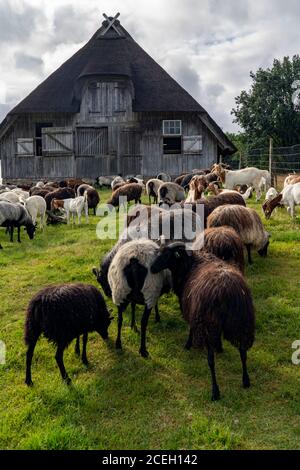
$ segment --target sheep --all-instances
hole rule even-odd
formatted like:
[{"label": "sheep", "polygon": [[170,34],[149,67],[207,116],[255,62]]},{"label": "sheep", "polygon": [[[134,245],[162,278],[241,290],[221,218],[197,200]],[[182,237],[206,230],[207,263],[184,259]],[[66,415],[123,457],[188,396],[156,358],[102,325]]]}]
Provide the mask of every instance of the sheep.
[{"label": "sheep", "polygon": [[245,263],[244,256],[244,246],[242,240],[235,230],[230,227],[223,226],[221,227],[215,227],[204,230],[204,237],[201,233],[200,242],[200,247],[198,237],[194,243],[192,249],[196,251],[200,249],[213,254],[217,257],[235,266],[244,274]]},{"label": "sheep", "polygon": [[266,218],[269,219],[275,207],[283,205],[287,206],[287,209],[291,216],[291,217],[295,217],[296,213],[295,212],[295,206],[300,204],[300,181],[299,183],[291,184],[285,187],[281,193],[276,197],[270,201],[265,201],[262,207]]},{"label": "sheep", "polygon": [[87,192],[87,196],[88,206],[89,209],[93,209],[94,215],[96,215],[96,211],[97,207],[100,202],[100,197],[98,191],[91,186],[85,184],[78,187],[77,192],[77,196],[83,196],[85,191]]},{"label": "sheep", "polygon": [[[219,189],[217,184],[212,182],[208,185],[207,190],[212,192],[216,195],[218,195],[224,193],[235,193],[239,192],[235,190],[223,189]],[[253,188],[250,186],[244,193],[240,193],[244,200],[246,200],[250,198],[252,194]]]},{"label": "sheep", "polygon": [[10,239],[13,243],[13,234],[15,226],[18,230],[18,242],[21,243],[20,234],[20,227],[24,226],[31,241],[34,237],[35,231],[35,226],[32,221],[31,217],[28,212],[23,205],[19,203],[15,204],[6,201],[0,201],[0,226],[7,228],[10,234]]},{"label": "sheep", "polygon": [[169,290],[170,286],[170,276],[168,272],[162,272],[158,275],[154,275],[150,272],[150,268],[156,257],[159,248],[157,244],[150,240],[141,239],[129,242],[119,248],[110,265],[108,273],[108,281],[111,289],[113,302],[118,308],[118,333],[116,343],[116,348],[121,350],[121,331],[123,319],[123,313],[130,302],[145,305],[144,311],[141,322],[141,338],[140,353],[142,357],[148,357],[148,352],[146,346],[146,332],[148,321],[152,308],[156,306],[159,298],[164,292]]},{"label": "sheep", "polygon": [[200,256],[192,252],[188,252],[183,243],[176,243],[163,248],[152,265],[151,272],[156,276],[163,270],[167,269],[171,270],[174,290],[179,299],[182,313],[190,328],[189,337],[185,348],[189,350],[192,346],[199,347],[206,347],[208,363],[210,369],[212,382],[212,400],[220,400],[220,392],[215,373],[215,351],[222,352],[222,336],[234,346],[239,349],[243,372],[242,377],[243,388],[247,388],[251,385],[247,369],[247,351],[253,346],[255,329],[255,313],[251,293],[242,274],[238,269],[208,253]]},{"label": "sheep", "polygon": [[195,213],[198,206],[203,204],[204,212],[204,228],[208,227],[207,226],[207,218],[217,207],[227,205],[236,205],[247,206],[241,194],[237,193],[223,193],[216,196],[207,198],[207,199],[204,198],[200,199],[193,203],[189,203],[183,202],[181,203],[181,207],[186,207],[192,209]]},{"label": "sheep", "polygon": [[158,194],[159,204],[166,204],[171,205],[177,202],[182,202],[185,198],[185,193],[183,188],[175,183],[169,183],[171,182],[167,183],[164,183],[160,186],[158,190]]},{"label": "sheep", "polygon": [[31,217],[34,225],[36,224],[37,217],[40,216],[40,228],[43,230],[45,226],[45,222],[46,210],[47,208],[45,200],[40,196],[32,196],[27,199],[24,203],[24,205]]},{"label": "sheep", "polygon": [[33,354],[37,341],[42,333],[49,341],[57,346],[55,358],[61,374],[62,379],[69,385],[71,381],[64,366],[63,357],[64,351],[72,341],[73,339],[77,339],[75,351],[77,355],[80,355],[79,337],[83,334],[83,339],[82,360],[83,364],[88,365],[86,350],[88,338],[88,333],[95,331],[105,340],[108,338],[108,328],[112,319],[109,313],[104,300],[97,288],[92,285],[78,283],[49,286],[41,290],[33,297],[28,305],[25,326],[25,344],[27,345],[26,362],[26,374],[25,383],[29,386],[33,385],[31,374],[31,366]]},{"label": "sheep", "polygon": [[125,183],[124,179],[120,176],[116,176],[118,177],[115,177],[111,183],[111,188],[113,192],[115,188],[115,187],[121,183]]},{"label": "sheep", "polygon": [[[30,190],[30,197],[35,196],[40,196],[44,198],[45,200],[46,195],[53,191],[49,190],[50,189],[42,189],[35,187]],[[54,189],[53,190],[54,192]]]},{"label": "sheep", "polygon": [[156,179],[161,180],[161,181],[166,183],[167,182],[171,182],[172,180],[170,175],[165,173],[159,173],[156,178]]},{"label": "sheep", "polygon": [[53,191],[49,193],[45,196],[45,200],[47,205],[47,210],[51,210],[51,202],[53,199],[60,200],[75,198],[75,193],[74,189],[67,187],[65,188],[60,188]]},{"label": "sheep", "polygon": [[82,179],[74,178],[68,178],[70,179],[66,179],[67,187],[70,188],[74,189],[75,192],[76,190],[80,185],[85,184],[85,183]]},{"label": "sheep", "polygon": [[194,176],[190,182],[188,195],[186,199],[186,203],[190,202],[194,202],[201,198],[204,192],[207,187],[207,182],[204,175],[199,175],[201,176]]},{"label": "sheep", "polygon": [[25,200],[29,198],[30,196],[29,192],[23,190],[19,188],[15,188],[17,189],[13,189],[11,192],[15,194],[19,197],[19,200]]},{"label": "sheep", "polygon": [[226,206],[217,207],[210,215],[207,220],[207,228],[225,226],[230,226],[238,233],[244,244],[247,250],[249,264],[252,264],[251,251],[252,248],[258,251],[259,255],[266,258],[269,242],[270,234],[265,231],[263,224],[259,216],[255,210],[241,206],[235,205],[228,205]]},{"label": "sheep", "polygon": [[111,184],[114,178],[110,176],[104,177],[105,176],[100,176],[96,178],[96,183],[101,189],[103,186],[107,187],[111,187]]},{"label": "sheep", "polygon": [[86,223],[89,223],[88,214],[88,200],[87,191],[85,191],[84,196],[80,196],[74,199],[73,198],[69,199],[60,200],[54,199],[51,202],[51,210],[57,210],[62,209],[66,212],[67,216],[67,223],[70,224],[70,215],[72,215],[72,223],[74,224],[75,220],[75,216],[77,213],[78,225],[82,224],[81,223],[81,215],[83,210],[85,211]]},{"label": "sheep", "polygon": [[181,184],[183,180],[188,174],[186,173],[183,174],[177,177],[174,181],[176,184],[182,185]]},{"label": "sheep", "polygon": [[107,204],[112,206],[115,207],[119,207],[120,202],[125,202],[119,199],[121,198],[126,198],[127,202],[133,201],[134,200],[136,204],[141,202],[141,198],[143,189],[142,185],[135,183],[130,183],[132,184],[127,184],[125,185],[113,192],[111,197],[107,202]]},{"label": "sheep", "polygon": [[249,167],[244,169],[232,171],[233,170],[224,170],[221,166],[216,164],[215,171],[221,179],[225,189],[234,189],[235,186],[239,184],[246,184],[249,186],[253,186],[256,192],[256,199],[259,200],[261,196],[262,185],[265,185],[267,190],[271,185],[271,178],[270,173],[266,170],[261,170],[254,167]]},{"label": "sheep", "polygon": [[300,175],[294,174],[287,176],[284,182],[284,188],[289,185],[299,183],[300,181]]},{"label": "sheep", "polygon": [[18,194],[11,192],[13,191],[8,191],[10,192],[7,192],[0,194],[0,201],[4,201],[13,203],[14,204],[20,203]]},{"label": "sheep", "polygon": [[149,179],[146,185],[146,192],[149,198],[149,204],[151,204],[151,196],[154,200],[154,204],[157,204],[158,200],[158,191],[161,185],[162,185],[162,181],[159,179]]}]

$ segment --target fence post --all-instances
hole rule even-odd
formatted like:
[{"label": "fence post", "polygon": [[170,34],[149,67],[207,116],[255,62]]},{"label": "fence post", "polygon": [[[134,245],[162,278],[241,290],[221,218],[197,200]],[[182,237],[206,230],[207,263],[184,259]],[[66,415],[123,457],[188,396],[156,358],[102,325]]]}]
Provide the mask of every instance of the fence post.
[{"label": "fence post", "polygon": [[269,171],[271,178],[271,182],[272,186],[274,185],[273,178],[272,166],[273,152],[273,138],[270,137],[269,146]]},{"label": "fence post", "polygon": [[242,167],[242,154],[243,153],[239,152],[239,169],[243,168]]}]

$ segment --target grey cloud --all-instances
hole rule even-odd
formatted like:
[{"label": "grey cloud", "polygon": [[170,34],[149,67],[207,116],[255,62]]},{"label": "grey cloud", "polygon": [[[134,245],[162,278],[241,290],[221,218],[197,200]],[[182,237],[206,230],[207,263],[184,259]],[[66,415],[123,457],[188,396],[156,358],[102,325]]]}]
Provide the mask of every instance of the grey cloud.
[{"label": "grey cloud", "polygon": [[44,63],[42,59],[37,57],[32,56],[21,52],[19,52],[15,54],[15,59],[16,67],[19,69],[30,70],[41,73],[43,68]]},{"label": "grey cloud", "polygon": [[[75,43],[80,43],[86,38],[90,36],[95,32],[95,28],[100,28],[103,18],[100,18],[100,12],[96,11],[76,9],[71,5],[66,5],[56,9],[54,16],[54,40],[56,44],[62,43],[66,44]],[[99,20],[96,26],[94,19],[97,14]],[[94,30],[93,27],[93,22],[94,24]]]},{"label": "grey cloud", "polygon": [[23,4],[23,8],[21,12],[16,11],[8,0],[2,0],[0,3],[0,41],[4,42],[15,43],[21,42],[28,39],[33,33],[35,31],[38,24],[45,19],[44,15],[41,9],[35,8],[25,3]]}]

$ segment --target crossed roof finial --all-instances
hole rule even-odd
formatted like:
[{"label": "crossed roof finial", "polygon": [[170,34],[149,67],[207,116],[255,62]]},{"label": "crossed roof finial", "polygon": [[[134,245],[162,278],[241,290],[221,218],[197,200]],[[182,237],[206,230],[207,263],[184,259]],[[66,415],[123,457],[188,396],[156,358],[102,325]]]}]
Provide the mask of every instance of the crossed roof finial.
[{"label": "crossed roof finial", "polygon": [[115,24],[116,21],[120,15],[119,11],[115,16],[110,18],[104,12],[103,15],[105,19],[108,23],[107,27],[104,30],[101,34],[101,36],[103,36],[108,32],[110,28],[113,28],[117,33],[120,37],[122,35]]}]

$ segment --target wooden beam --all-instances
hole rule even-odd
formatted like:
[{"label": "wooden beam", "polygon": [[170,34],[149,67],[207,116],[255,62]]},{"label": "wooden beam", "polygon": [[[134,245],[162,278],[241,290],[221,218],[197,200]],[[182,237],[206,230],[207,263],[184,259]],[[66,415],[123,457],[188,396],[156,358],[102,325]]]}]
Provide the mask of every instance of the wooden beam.
[{"label": "wooden beam", "polygon": [[103,36],[108,32],[111,27],[116,31],[119,36],[123,36],[122,35],[118,29],[114,24],[117,19],[120,15],[119,11],[111,21],[108,16],[104,13],[103,15],[104,17],[109,23],[107,27],[105,29],[101,34],[101,36]]}]

